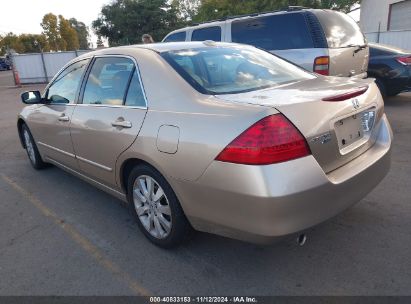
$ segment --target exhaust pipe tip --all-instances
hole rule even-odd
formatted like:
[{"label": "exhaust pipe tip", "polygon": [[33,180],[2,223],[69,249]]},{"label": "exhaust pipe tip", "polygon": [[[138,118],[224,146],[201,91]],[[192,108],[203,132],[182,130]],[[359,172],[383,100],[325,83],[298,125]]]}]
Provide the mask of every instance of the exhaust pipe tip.
[{"label": "exhaust pipe tip", "polygon": [[300,234],[299,236],[298,234],[297,241],[296,239],[298,245],[300,246],[304,246],[307,240],[307,236],[304,234]]}]

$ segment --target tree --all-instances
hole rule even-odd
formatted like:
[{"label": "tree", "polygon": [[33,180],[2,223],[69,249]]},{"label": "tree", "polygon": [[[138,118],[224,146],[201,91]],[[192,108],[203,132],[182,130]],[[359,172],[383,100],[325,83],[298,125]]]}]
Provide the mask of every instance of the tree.
[{"label": "tree", "polygon": [[96,45],[97,43],[97,48],[103,48],[104,46],[103,42],[100,35],[97,37]]},{"label": "tree", "polygon": [[57,16],[51,13],[47,13],[49,14],[44,15],[41,25],[43,29],[43,33],[45,36],[51,50],[55,51],[76,50],[80,48],[84,49],[88,49],[88,30],[84,23],[74,18],[68,20],[61,15]]},{"label": "tree", "polygon": [[43,29],[43,34],[45,35],[50,46],[50,49],[56,51],[60,50],[65,49],[65,43],[63,39],[61,37],[59,32],[58,21],[57,16],[51,13],[47,13],[49,14],[44,15],[43,19],[41,24],[40,24]]},{"label": "tree", "polygon": [[129,44],[141,43],[141,36],[145,33],[151,34],[156,42],[161,39],[170,31],[182,25],[177,15],[176,6],[172,6],[168,0],[115,0],[109,4],[102,7],[100,17],[91,23],[97,35],[108,38],[110,46]]},{"label": "tree", "polygon": [[77,35],[77,31],[71,26],[70,22],[61,15],[58,16],[59,22],[58,27],[60,36],[64,43],[65,48],[63,50],[71,51],[79,49],[79,40]]},{"label": "tree", "polygon": [[277,10],[291,6],[302,6],[312,8],[321,8],[338,10],[348,13],[353,5],[360,3],[360,0],[202,0],[193,19],[194,21],[199,22],[222,18],[230,16]]},{"label": "tree", "polygon": [[336,10],[341,11],[346,13],[350,12],[353,6],[360,3],[360,0],[322,0],[321,3],[321,8],[327,8]]},{"label": "tree", "polygon": [[79,48],[83,50],[89,49],[89,37],[90,37],[88,28],[83,22],[79,21],[75,18],[70,18],[69,21],[72,27],[76,30],[79,42]]},{"label": "tree", "polygon": [[31,53],[42,52],[42,51],[46,52],[50,50],[47,40],[46,36],[42,34],[21,34],[18,38],[24,49],[25,54],[26,53]]},{"label": "tree", "polygon": [[171,6],[177,13],[177,17],[183,22],[187,21],[191,21],[196,14],[199,7],[201,3],[201,0],[172,0],[171,2]]},{"label": "tree", "polygon": [[23,53],[24,51],[24,47],[20,40],[18,36],[11,32],[10,32],[0,39],[0,54],[3,55],[7,53],[8,51],[13,50],[17,52],[18,53]]}]

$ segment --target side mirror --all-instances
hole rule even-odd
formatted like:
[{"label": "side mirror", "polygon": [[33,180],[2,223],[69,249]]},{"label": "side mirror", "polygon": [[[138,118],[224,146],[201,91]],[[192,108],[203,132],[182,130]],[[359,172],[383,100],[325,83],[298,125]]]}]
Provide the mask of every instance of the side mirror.
[{"label": "side mirror", "polygon": [[21,99],[23,103],[28,104],[36,104],[43,103],[43,100],[39,91],[28,91],[21,94]]}]

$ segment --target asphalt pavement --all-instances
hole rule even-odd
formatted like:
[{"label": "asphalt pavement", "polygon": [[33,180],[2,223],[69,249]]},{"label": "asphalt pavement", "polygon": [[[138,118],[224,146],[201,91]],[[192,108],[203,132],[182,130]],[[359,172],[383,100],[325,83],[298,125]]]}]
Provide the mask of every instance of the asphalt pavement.
[{"label": "asphalt pavement", "polygon": [[23,106],[18,98],[21,91],[32,89],[42,89],[45,85],[35,85],[18,88],[13,87],[10,72],[0,72],[0,295],[251,295],[411,295],[411,94],[404,94],[386,101],[385,109],[394,130],[394,142],[391,171],[378,187],[358,204],[332,219],[309,230],[307,244],[300,248],[291,238],[271,246],[259,246],[199,232],[191,242],[174,250],[163,250],[149,243],[138,229],[127,210],[120,201],[56,167],[36,172],[30,165],[25,152],[20,145],[16,129],[16,116]]}]

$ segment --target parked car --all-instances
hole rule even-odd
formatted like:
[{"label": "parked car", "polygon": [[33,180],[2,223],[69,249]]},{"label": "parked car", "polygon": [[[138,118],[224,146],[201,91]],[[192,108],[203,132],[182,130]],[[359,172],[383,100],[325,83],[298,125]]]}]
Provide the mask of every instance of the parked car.
[{"label": "parked car", "polygon": [[11,65],[8,60],[4,58],[0,58],[0,71],[9,70],[11,70]]},{"label": "parked car", "polygon": [[394,96],[402,92],[411,91],[411,51],[407,51],[399,48],[380,44],[370,43],[370,59],[368,71],[368,76],[376,78],[376,82],[382,94],[388,96]]},{"label": "parked car", "polygon": [[297,7],[290,7],[289,10],[232,17],[188,27],[171,32],[163,40],[164,42],[183,41],[200,41],[209,40],[242,43],[252,45],[267,50],[308,70],[324,75],[365,78],[368,65],[369,50],[364,35],[354,20],[346,14],[331,10],[309,9]]},{"label": "parked car", "polygon": [[278,237],[298,232],[336,215],[368,194],[389,171],[392,131],[385,115],[381,94],[373,81],[323,76],[308,72],[265,51],[247,45],[207,42],[186,42],[131,46],[94,51],[78,57],[65,66],[42,92],[32,91],[22,94],[22,101],[27,104],[18,117],[18,133],[33,167],[39,169],[51,163],[128,202],[142,232],[155,244],[165,247],[175,245],[186,239],[193,229],[255,242],[268,242]]}]

